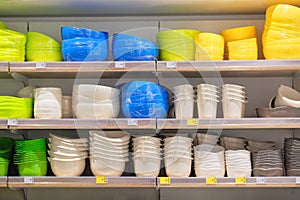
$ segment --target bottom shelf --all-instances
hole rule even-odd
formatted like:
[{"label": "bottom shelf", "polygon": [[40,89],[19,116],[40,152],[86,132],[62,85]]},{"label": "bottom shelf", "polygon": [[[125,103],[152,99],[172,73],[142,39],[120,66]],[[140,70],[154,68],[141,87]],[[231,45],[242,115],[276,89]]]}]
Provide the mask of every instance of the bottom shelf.
[{"label": "bottom shelf", "polygon": [[243,178],[245,177],[232,178],[222,177],[218,178],[212,177],[203,178],[195,177],[182,178],[170,177],[115,177],[96,176],[68,177],[20,177],[15,176],[6,178],[7,177],[1,177],[0,179],[3,183],[2,187],[17,188],[89,188],[102,187],[119,188],[117,187],[126,188],[143,188],[147,187],[158,188],[207,188],[212,187],[225,188],[244,187],[249,188],[272,187],[290,187],[288,188],[300,187],[300,177],[251,177]]}]

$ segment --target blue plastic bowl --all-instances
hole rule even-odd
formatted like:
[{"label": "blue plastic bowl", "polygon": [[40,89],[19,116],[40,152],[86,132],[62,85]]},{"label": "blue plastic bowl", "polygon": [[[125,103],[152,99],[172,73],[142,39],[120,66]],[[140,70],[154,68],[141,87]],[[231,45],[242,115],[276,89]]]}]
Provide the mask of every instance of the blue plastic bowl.
[{"label": "blue plastic bowl", "polygon": [[66,48],[79,47],[85,47],[94,48],[101,44],[107,44],[108,47],[108,40],[104,40],[88,38],[74,38],[76,39],[71,39],[63,40],[62,43],[62,48]]},{"label": "blue plastic bowl", "polygon": [[116,61],[151,61],[155,60],[158,56],[158,49],[156,44],[146,39],[131,35],[118,33],[120,34],[114,34],[113,37],[112,46],[112,50],[113,56]]},{"label": "blue plastic bowl", "polygon": [[107,40],[108,38],[108,32],[101,32],[90,29],[84,28],[75,27],[63,26],[65,27],[61,27],[61,34],[62,40],[64,40],[76,38],[92,38],[96,39]]},{"label": "blue plastic bowl", "polygon": [[164,118],[167,114],[169,105],[168,102],[168,92],[163,87],[152,82],[142,81],[135,81],[121,85],[122,106],[122,110],[125,117],[132,118]]}]

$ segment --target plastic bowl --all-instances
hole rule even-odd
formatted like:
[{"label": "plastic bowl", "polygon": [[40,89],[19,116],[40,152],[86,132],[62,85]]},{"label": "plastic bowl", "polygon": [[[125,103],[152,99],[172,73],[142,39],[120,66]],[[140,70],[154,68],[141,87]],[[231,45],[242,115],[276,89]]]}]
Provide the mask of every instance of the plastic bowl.
[{"label": "plastic bowl", "polygon": [[83,172],[85,168],[86,164],[86,162],[85,157],[83,158],[67,159],[49,158],[48,159],[50,163],[53,173],[57,176],[80,176]]},{"label": "plastic bowl", "polygon": [[61,48],[61,44],[57,42],[57,41],[50,37],[44,34],[36,32],[27,32],[26,37],[27,35],[27,40],[26,47],[27,49],[31,48],[35,49],[36,48],[40,49],[41,48]]},{"label": "plastic bowl", "polygon": [[0,29],[7,29],[7,26],[4,22],[0,21]]},{"label": "plastic bowl", "polygon": [[89,142],[88,138],[68,138],[60,136],[55,135],[50,133],[49,135],[52,141],[52,142],[61,141],[59,142],[71,143],[68,145],[76,144],[80,145],[84,145]]},{"label": "plastic bowl", "polygon": [[1,137],[0,140],[0,155],[6,153],[10,152],[14,146],[15,142],[14,139],[6,137]]},{"label": "plastic bowl", "polygon": [[1,161],[3,162],[0,162],[0,176],[7,176],[9,167],[9,161],[5,162]]},{"label": "plastic bowl", "polygon": [[61,34],[62,40],[64,40],[76,38],[90,38],[106,40],[108,39],[108,32],[103,32],[97,31],[90,29],[78,27],[63,26],[65,27],[61,27]]},{"label": "plastic bowl", "polygon": [[77,118],[114,118],[118,116],[120,108],[120,105],[118,104],[104,103],[94,104],[80,103],[76,104],[78,105],[74,105],[73,110],[74,113]]},{"label": "plastic bowl", "polygon": [[26,52],[26,60],[29,61],[45,61],[49,62],[53,61],[62,61],[63,59],[60,48],[59,50],[54,50],[34,49],[36,50],[31,49],[27,49]]},{"label": "plastic bowl", "polygon": [[156,177],[159,175],[160,169],[161,160],[160,158],[152,157],[136,157],[133,159],[134,165],[134,169],[136,176],[141,177]]},{"label": "plastic bowl", "polygon": [[197,30],[183,29],[179,29],[175,30],[168,30],[160,32],[157,33],[157,39],[165,39],[163,38],[171,39],[186,38],[188,37],[194,39],[196,34],[197,35],[201,32]]},{"label": "plastic bowl", "polygon": [[90,157],[90,164],[91,170],[94,176],[120,176],[123,172],[124,171],[126,162],[125,161],[116,159],[108,158],[107,159],[101,158],[100,159],[96,158]]},{"label": "plastic bowl", "polygon": [[29,162],[19,163],[18,166],[18,171],[20,176],[45,176],[47,173],[47,161],[35,161],[33,162]]},{"label": "plastic bowl", "polygon": [[222,31],[221,34],[224,38],[226,42],[228,42],[240,40],[251,38],[255,38],[256,36],[256,27],[254,26],[245,26],[247,27],[242,27],[229,29],[225,30]]},{"label": "plastic bowl", "polygon": [[88,132],[90,133],[90,135],[104,141],[113,142],[118,142],[122,143],[126,142],[128,143],[130,139],[130,134],[124,131],[104,131],[92,130]]},{"label": "plastic bowl", "polygon": [[276,107],[285,106],[289,106],[297,108],[300,108],[300,93],[294,89],[291,88],[287,86],[282,85],[278,88],[277,95],[275,101],[275,105]]}]

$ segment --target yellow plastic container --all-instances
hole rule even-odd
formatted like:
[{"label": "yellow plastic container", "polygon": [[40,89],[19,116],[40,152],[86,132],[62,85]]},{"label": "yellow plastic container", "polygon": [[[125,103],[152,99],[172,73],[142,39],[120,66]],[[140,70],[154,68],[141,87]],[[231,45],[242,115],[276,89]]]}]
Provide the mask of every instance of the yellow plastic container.
[{"label": "yellow plastic container", "polygon": [[245,26],[247,27],[242,27],[229,29],[225,30],[222,31],[221,34],[224,38],[225,42],[231,42],[233,41],[247,39],[252,38],[256,38],[256,27],[254,26]]}]

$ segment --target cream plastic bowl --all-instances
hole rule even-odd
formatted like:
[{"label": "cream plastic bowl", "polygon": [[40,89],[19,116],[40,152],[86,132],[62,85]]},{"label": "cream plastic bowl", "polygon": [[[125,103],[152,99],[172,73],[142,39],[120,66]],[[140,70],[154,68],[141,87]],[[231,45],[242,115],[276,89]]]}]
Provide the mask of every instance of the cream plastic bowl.
[{"label": "cream plastic bowl", "polygon": [[101,140],[96,138],[91,138],[90,136],[90,140],[91,142],[89,143],[93,143],[93,145],[97,147],[101,146],[105,146],[106,148],[113,149],[117,149],[115,148],[119,149],[121,148],[124,149],[128,149],[129,145],[129,143],[127,142],[120,143],[114,142],[110,142]]},{"label": "cream plastic bowl", "polygon": [[90,157],[90,164],[91,170],[94,176],[120,176],[123,172],[124,171],[126,162],[122,160],[114,159],[101,159]]},{"label": "cream plastic bowl", "polygon": [[48,146],[50,150],[57,152],[68,153],[72,153],[85,152],[88,150],[85,148],[73,148],[62,146],[53,145],[48,143]]},{"label": "cream plastic bowl", "polygon": [[73,143],[65,142],[58,140],[54,140],[50,138],[48,139],[49,141],[49,143],[53,144],[51,145],[64,146],[70,148],[86,148],[86,150],[89,146],[89,144],[87,143]]},{"label": "cream plastic bowl", "polygon": [[99,146],[99,145],[97,146],[92,143],[91,145],[90,143],[90,151],[99,152],[103,152],[116,154],[120,154],[128,152],[128,147],[126,148],[119,148],[113,147],[109,148],[111,147]]},{"label": "cream plastic bowl", "polygon": [[60,136],[55,135],[51,133],[50,132],[49,136],[53,142],[58,141],[67,142],[65,143],[80,144],[87,144],[89,142],[88,138],[68,138]]},{"label": "cream plastic bowl", "polygon": [[90,132],[89,130],[90,136],[100,139],[104,141],[115,142],[121,143],[125,142],[129,142],[130,138],[130,134],[128,132],[122,131],[105,131],[91,130]]},{"label": "cream plastic bowl", "polygon": [[112,99],[119,96],[120,95],[120,91],[117,89],[108,86],[96,85],[84,84],[80,84],[78,85],[74,85],[73,88],[73,95],[79,95],[93,99],[98,100],[107,100]]},{"label": "cream plastic bowl", "polygon": [[165,144],[172,141],[181,141],[188,142],[192,142],[192,138],[180,136],[175,136],[173,137],[168,137],[163,140],[165,143]]},{"label": "cream plastic bowl", "polygon": [[161,158],[151,157],[136,157],[133,159],[134,165],[134,169],[136,176],[141,177],[156,177],[159,175],[160,169]]},{"label": "cream plastic bowl", "polygon": [[167,176],[170,177],[189,177],[189,176],[191,172],[191,168],[192,158],[190,157],[165,157],[164,160],[166,171]]},{"label": "cream plastic bowl", "polygon": [[82,103],[74,104],[74,101],[73,103],[73,111],[76,117],[79,118],[115,118],[119,114],[120,108],[120,104],[118,103],[102,103],[96,104]]},{"label": "cream plastic bowl", "polygon": [[49,150],[47,151],[50,157],[53,158],[55,157],[56,158],[64,159],[79,158],[87,157],[88,156],[88,152],[84,152],[72,153],[56,152],[51,150]]},{"label": "cream plastic bowl", "polygon": [[278,88],[277,95],[275,101],[275,107],[285,106],[289,106],[297,108],[300,108],[300,93],[294,89],[291,88],[283,85],[282,85]]},{"label": "cream plastic bowl", "polygon": [[155,143],[159,143],[160,145],[161,140],[162,139],[150,136],[143,136],[139,137],[133,138],[133,142],[140,141],[151,141]]},{"label": "cream plastic bowl", "polygon": [[49,158],[48,159],[50,163],[53,173],[57,176],[80,176],[83,172],[85,168],[86,163],[85,158],[67,159]]}]

